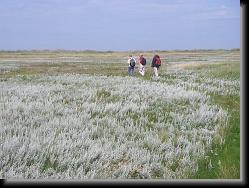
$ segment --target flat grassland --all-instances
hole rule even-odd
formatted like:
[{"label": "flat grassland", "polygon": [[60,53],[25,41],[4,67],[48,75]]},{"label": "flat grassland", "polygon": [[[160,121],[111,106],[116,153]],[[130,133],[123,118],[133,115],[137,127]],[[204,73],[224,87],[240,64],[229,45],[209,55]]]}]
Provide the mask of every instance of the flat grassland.
[{"label": "flat grassland", "polygon": [[[104,179],[240,179],[240,73],[240,50],[187,50],[186,51],[130,52],[62,51],[30,51],[0,52],[0,159],[0,177],[6,179],[63,179],[67,180]],[[144,78],[139,73],[136,65],[134,77],[129,77],[127,71],[127,60],[130,53],[136,58],[142,53],[147,60],[146,71]],[[159,70],[159,78],[154,78],[151,66],[151,61],[154,53],[158,53],[162,60],[162,65]]]}]

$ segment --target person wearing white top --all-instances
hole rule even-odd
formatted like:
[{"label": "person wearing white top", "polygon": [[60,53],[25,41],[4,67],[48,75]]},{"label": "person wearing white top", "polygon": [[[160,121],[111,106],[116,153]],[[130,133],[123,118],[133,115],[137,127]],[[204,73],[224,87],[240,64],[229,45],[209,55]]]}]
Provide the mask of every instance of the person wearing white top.
[{"label": "person wearing white top", "polygon": [[143,56],[142,53],[139,57],[138,62],[139,60],[140,67],[139,72],[143,77],[145,74],[145,70],[146,60]]}]

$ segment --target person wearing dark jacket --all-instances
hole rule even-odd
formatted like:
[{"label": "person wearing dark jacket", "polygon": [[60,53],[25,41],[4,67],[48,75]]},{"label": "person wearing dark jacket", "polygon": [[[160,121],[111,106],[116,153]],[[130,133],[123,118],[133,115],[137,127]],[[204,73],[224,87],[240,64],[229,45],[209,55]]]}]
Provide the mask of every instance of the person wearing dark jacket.
[{"label": "person wearing dark jacket", "polygon": [[161,60],[159,56],[159,55],[156,54],[153,58],[151,66],[153,68],[155,76],[158,77],[158,70],[161,65]]},{"label": "person wearing dark jacket", "polygon": [[136,60],[131,56],[133,55],[130,55],[128,61],[127,60],[128,66],[128,72],[129,76],[133,76],[134,74],[134,69],[136,62]]}]

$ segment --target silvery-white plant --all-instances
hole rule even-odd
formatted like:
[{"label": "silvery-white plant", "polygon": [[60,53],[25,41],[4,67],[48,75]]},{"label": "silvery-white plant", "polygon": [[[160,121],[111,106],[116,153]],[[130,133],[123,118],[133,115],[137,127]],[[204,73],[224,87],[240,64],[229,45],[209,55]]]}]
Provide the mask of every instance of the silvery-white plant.
[{"label": "silvery-white plant", "polygon": [[53,76],[44,75],[36,76],[28,76],[25,80],[20,76],[0,83],[0,139],[1,143],[0,150],[0,178],[21,178],[92,179],[97,178],[106,179],[118,178],[122,179],[129,178],[156,178],[173,179],[186,178],[198,170],[197,161],[205,157],[211,145],[215,140],[221,143],[224,135],[220,135],[220,130],[226,128],[228,113],[217,106],[212,105],[207,94],[199,90],[187,89],[180,84],[173,85],[166,82],[147,81],[132,77],[95,76],[71,74]]},{"label": "silvery-white plant", "polygon": [[[163,75],[165,75],[170,74],[172,78],[174,75],[175,79],[170,79],[170,83],[186,89],[195,90],[199,91],[202,93],[209,94],[211,93],[221,95],[227,95],[236,96],[234,95],[240,96],[240,80],[234,79],[229,79],[213,78],[206,76],[208,75],[208,71],[201,71],[203,72],[194,71],[179,69],[171,70],[167,72],[169,73],[163,73]],[[166,82],[168,82],[168,78],[162,77],[161,81]]]}]

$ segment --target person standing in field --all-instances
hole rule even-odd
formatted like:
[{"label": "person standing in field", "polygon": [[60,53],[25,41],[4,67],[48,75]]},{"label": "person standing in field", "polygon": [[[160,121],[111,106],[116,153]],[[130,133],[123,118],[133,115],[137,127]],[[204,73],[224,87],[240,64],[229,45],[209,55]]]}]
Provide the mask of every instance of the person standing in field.
[{"label": "person standing in field", "polygon": [[139,57],[138,61],[140,66],[139,71],[139,72],[143,77],[145,73],[145,71],[146,59],[144,58],[142,54],[139,56]]},{"label": "person standing in field", "polygon": [[159,56],[160,55],[155,54],[157,55],[154,55],[151,66],[152,67],[154,71],[154,74],[157,78],[158,76],[158,70],[161,65],[161,60]]},{"label": "person standing in field", "polygon": [[128,72],[129,76],[133,76],[134,74],[134,70],[136,62],[136,60],[131,56],[133,55],[130,55],[128,60],[127,63],[129,64],[128,68]]}]

